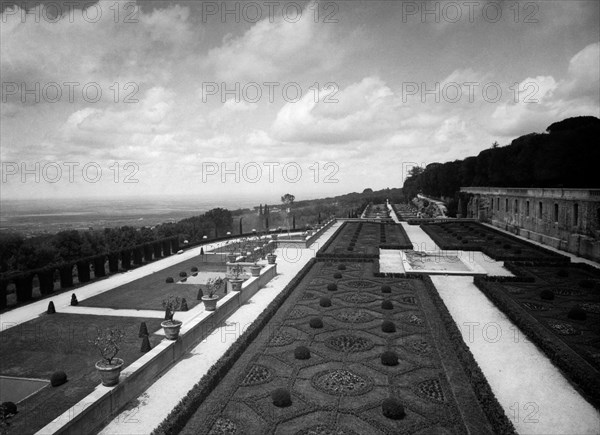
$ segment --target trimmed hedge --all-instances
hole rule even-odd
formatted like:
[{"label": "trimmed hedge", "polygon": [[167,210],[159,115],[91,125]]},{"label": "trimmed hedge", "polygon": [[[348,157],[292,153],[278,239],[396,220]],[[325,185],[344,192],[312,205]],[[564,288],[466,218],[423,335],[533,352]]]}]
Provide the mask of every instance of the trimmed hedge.
[{"label": "trimmed hedge", "polygon": [[67,376],[65,372],[63,371],[58,371],[53,373],[50,379],[50,382],[52,387],[56,387],[61,385],[67,382]]},{"label": "trimmed hedge", "polygon": [[151,433],[155,435],[173,435],[179,433],[188,421],[229,370],[271,319],[316,262],[313,257],[273,300],[239,338],[175,407],[158,427]]}]

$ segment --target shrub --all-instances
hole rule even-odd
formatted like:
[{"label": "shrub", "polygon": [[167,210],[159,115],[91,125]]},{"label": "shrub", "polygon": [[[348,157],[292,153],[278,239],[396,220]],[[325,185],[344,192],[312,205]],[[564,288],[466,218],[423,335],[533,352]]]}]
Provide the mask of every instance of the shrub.
[{"label": "shrub", "polygon": [[337,284],[335,283],[329,283],[327,286],[327,290],[332,291],[336,291],[337,289]]},{"label": "shrub", "polygon": [[584,309],[577,305],[574,305],[570,310],[568,314],[568,318],[575,320],[586,320],[587,316],[586,311],[585,313]]},{"label": "shrub", "polygon": [[406,414],[403,406],[397,399],[393,398],[386,398],[382,403],[382,412],[385,417],[395,420],[399,420],[404,418]]},{"label": "shrub", "polygon": [[274,405],[278,407],[286,407],[292,405],[291,396],[288,390],[283,388],[278,388],[271,393],[271,397]]},{"label": "shrub", "polygon": [[469,243],[469,241],[465,239],[466,240],[462,240],[462,243],[465,244]]},{"label": "shrub", "polygon": [[149,338],[147,335],[143,337],[143,338],[140,350],[140,352],[145,353],[151,350],[151,345],[149,339]]},{"label": "shrub", "polygon": [[517,248],[515,251],[515,254],[519,255],[522,254],[522,250],[521,248]]},{"label": "shrub", "polygon": [[342,264],[338,265],[338,270],[346,270],[346,266],[345,264]]},{"label": "shrub", "polygon": [[182,298],[181,303],[180,311],[184,312],[189,310],[186,299],[184,298]]},{"label": "shrub", "polygon": [[70,305],[72,306],[76,306],[78,305],[78,301],[76,296],[73,292],[71,299]]},{"label": "shrub", "polygon": [[179,274],[179,276],[183,278],[183,277],[187,277],[187,273],[185,271],[181,271]]},{"label": "shrub", "polygon": [[553,300],[555,296],[553,291],[552,293],[552,291],[548,289],[543,289],[540,294],[540,298],[546,300]]},{"label": "shrub", "polygon": [[388,320],[384,320],[382,323],[381,328],[382,331],[388,333],[392,333],[396,331],[396,329],[395,325],[392,321]]},{"label": "shrub", "polygon": [[63,371],[55,371],[51,376],[50,380],[51,386],[56,387],[61,385],[67,382],[67,376],[65,372]]},{"label": "shrub", "polygon": [[193,274],[192,272],[192,276],[194,276],[194,277],[198,275],[198,272],[194,272]]},{"label": "shrub", "polygon": [[564,269],[562,269],[558,271],[557,274],[558,277],[567,277],[569,276],[569,272],[566,270]]},{"label": "shrub", "polygon": [[299,346],[295,348],[294,353],[295,358],[299,360],[305,360],[310,359],[311,356],[310,351],[307,347],[303,346]]},{"label": "shrub", "polygon": [[194,272],[198,272],[198,267],[195,266],[191,268],[191,271]]},{"label": "shrub", "polygon": [[501,241],[500,240],[496,240],[495,243],[496,245],[500,245],[501,243]]},{"label": "shrub", "polygon": [[321,297],[319,303],[321,307],[329,307],[333,304],[331,304],[331,299],[327,297]]},{"label": "shrub", "polygon": [[457,238],[456,236],[457,240],[461,240],[464,238],[461,236],[457,236]]},{"label": "shrub", "polygon": [[56,313],[55,307],[53,301],[50,301],[48,305],[47,312],[47,314],[52,314]]},{"label": "shrub", "polygon": [[318,317],[314,317],[310,319],[309,324],[311,328],[318,329],[323,328],[323,322],[321,318]]},{"label": "shrub", "polygon": [[0,406],[1,411],[3,416],[8,416],[16,414],[18,412],[16,404],[12,402],[3,402]]},{"label": "shrub", "polygon": [[181,282],[186,282],[187,280],[187,278],[183,278],[182,277]]},{"label": "shrub", "polygon": [[166,279],[166,283],[174,283],[174,281],[173,277],[167,277]]},{"label": "shrub", "polygon": [[494,237],[490,235],[485,238],[489,241],[493,241],[494,239]]},{"label": "shrub", "polygon": [[146,322],[141,322],[138,334],[138,337],[141,338],[149,335],[149,332],[147,328]]},{"label": "shrub", "polygon": [[348,247],[347,249],[348,251],[352,251],[355,249],[352,247]]},{"label": "shrub", "polygon": [[201,287],[198,290],[197,296],[197,300],[201,300],[203,295],[203,291]]},{"label": "shrub", "polygon": [[592,280],[588,279],[584,279],[579,282],[579,286],[583,288],[589,289],[593,288],[594,284],[594,283]]},{"label": "shrub", "polygon": [[381,354],[381,361],[383,365],[390,366],[394,366],[398,365],[398,356],[395,352],[391,351],[385,351],[385,352]]},{"label": "shrub", "polygon": [[342,278],[342,274],[338,272],[337,272],[333,275],[334,279],[340,279]]},{"label": "shrub", "polygon": [[393,303],[389,300],[383,300],[381,304],[381,308],[385,310],[392,310],[393,308]]},{"label": "shrub", "polygon": [[381,289],[382,293],[391,293],[391,287],[388,285],[384,285],[380,287],[382,288]]}]

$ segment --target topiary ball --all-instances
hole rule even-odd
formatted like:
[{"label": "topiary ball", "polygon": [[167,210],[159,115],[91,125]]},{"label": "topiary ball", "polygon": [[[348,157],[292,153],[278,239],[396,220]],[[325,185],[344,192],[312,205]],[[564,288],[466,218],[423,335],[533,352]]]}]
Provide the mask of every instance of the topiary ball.
[{"label": "topiary ball", "polygon": [[294,353],[295,358],[301,360],[305,360],[310,359],[311,356],[310,351],[307,347],[303,346],[299,346],[295,348]]},{"label": "topiary ball", "polygon": [[327,286],[327,290],[332,291],[336,291],[337,289],[337,284],[333,283],[329,283]]},{"label": "topiary ball", "polygon": [[346,270],[346,266],[345,264],[342,264],[338,265],[338,270]]},{"label": "topiary ball", "polygon": [[194,272],[198,272],[198,267],[195,266],[191,268],[191,271]]},{"label": "topiary ball", "polygon": [[174,281],[173,277],[167,277],[166,279],[166,283],[174,283]]},{"label": "topiary ball", "polygon": [[566,270],[564,269],[562,269],[558,271],[557,274],[558,277],[567,277],[569,276],[569,272]]},{"label": "topiary ball", "polygon": [[391,351],[385,351],[385,352],[381,354],[381,361],[383,365],[390,366],[394,366],[398,365],[398,356],[395,352]]},{"label": "topiary ball", "polygon": [[325,297],[321,297],[319,303],[321,307],[329,307],[332,305],[331,302],[330,298]]},{"label": "topiary ball", "polygon": [[586,320],[587,316],[587,315],[584,309],[577,305],[574,305],[570,310],[568,314],[568,318],[575,320],[582,320],[580,321]]},{"label": "topiary ball", "polygon": [[278,388],[271,393],[271,397],[274,405],[278,407],[286,407],[292,404],[290,392],[286,389],[282,388]]},{"label": "topiary ball", "polygon": [[464,244],[468,244],[469,242],[469,241],[465,239],[466,240],[462,240],[463,245]]},{"label": "topiary ball", "polygon": [[391,293],[391,287],[388,285],[384,285],[380,287],[382,288],[381,289],[382,293]]},{"label": "topiary ball", "polygon": [[390,419],[397,420],[403,419],[406,414],[403,406],[397,399],[393,398],[386,398],[382,403],[382,412],[384,416]]},{"label": "topiary ball", "polygon": [[187,281],[187,277],[186,279],[185,277],[181,279],[181,282],[186,282]]},{"label": "topiary ball", "polygon": [[393,303],[389,300],[383,300],[381,304],[381,308],[385,310],[392,310],[393,308]]},{"label": "topiary ball", "polygon": [[179,274],[180,277],[186,277],[187,275],[188,274],[184,271],[181,271]]},{"label": "topiary ball", "polygon": [[73,306],[77,306],[78,304],[78,300],[75,294],[72,294],[70,305]]},{"label": "topiary ball", "polygon": [[50,380],[51,386],[56,387],[61,385],[67,382],[67,376],[65,372],[63,371],[55,371],[51,376]]},{"label": "topiary ball", "polygon": [[396,331],[396,329],[395,325],[392,321],[388,320],[384,320],[382,323],[381,330],[384,332],[388,333],[392,333]]},{"label": "topiary ball", "polygon": [[553,291],[552,293],[552,291],[548,289],[543,289],[540,294],[540,298],[546,300],[553,300],[555,296]]},{"label": "topiary ball", "polygon": [[314,317],[310,319],[309,324],[311,328],[318,329],[323,328],[323,322],[321,318],[318,317]]},{"label": "topiary ball", "polygon": [[515,251],[515,254],[519,255],[522,254],[522,250],[521,248],[517,248]]},{"label": "topiary ball", "polygon": [[14,402],[10,402],[6,401],[1,404],[0,407],[2,414],[2,415],[6,417],[12,415],[17,414],[18,410],[16,405]]},{"label": "topiary ball", "polygon": [[347,251],[352,251],[355,249],[351,246],[347,248]]},{"label": "topiary ball", "polygon": [[337,272],[332,276],[336,279],[340,279],[342,278],[342,274],[338,272]]}]

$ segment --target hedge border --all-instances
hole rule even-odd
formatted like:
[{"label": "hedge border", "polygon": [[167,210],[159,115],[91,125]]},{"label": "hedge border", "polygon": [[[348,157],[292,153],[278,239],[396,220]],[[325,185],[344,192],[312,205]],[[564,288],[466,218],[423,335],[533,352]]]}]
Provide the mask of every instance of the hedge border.
[{"label": "hedge border", "polygon": [[444,303],[431,279],[427,274],[422,277],[427,292],[439,314],[443,325],[454,348],[456,354],[463,367],[477,398],[495,433],[510,434],[517,434],[517,433],[512,423],[506,415],[502,407],[495,396],[487,380],[481,370],[470,350],[462,338],[462,334]]},{"label": "hedge border", "polygon": [[234,364],[267,324],[301,281],[317,262],[313,257],[273,300],[238,339],[174,408],[158,427],[152,431],[152,435],[174,435],[179,433],[208,396],[225,376]]},{"label": "hedge border", "polygon": [[[600,373],[565,343],[557,340],[556,336],[545,329],[546,328],[517,304],[510,296],[503,294],[501,290],[495,290],[490,282],[475,276],[474,283],[491,302],[499,309],[549,358],[551,362],[563,372],[575,388],[593,405],[600,410]],[[586,370],[586,366],[593,370]]]}]

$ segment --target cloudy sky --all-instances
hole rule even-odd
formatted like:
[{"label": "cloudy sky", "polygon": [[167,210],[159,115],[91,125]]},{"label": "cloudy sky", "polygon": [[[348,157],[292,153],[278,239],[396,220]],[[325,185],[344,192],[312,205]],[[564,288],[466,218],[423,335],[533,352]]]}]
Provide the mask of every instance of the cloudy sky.
[{"label": "cloudy sky", "polygon": [[599,115],[599,1],[487,2],[392,1],[282,2],[115,2],[111,0],[83,8],[52,2],[33,8],[3,5],[1,28],[1,69],[2,83],[1,125],[2,199],[77,196],[138,196],[161,194],[216,198],[231,194],[274,200],[287,191],[299,199],[388,187],[401,187],[407,167],[448,161],[479,153],[496,141],[503,145],[522,134],[544,131],[549,124],[570,116]]}]

